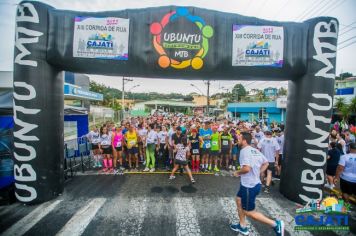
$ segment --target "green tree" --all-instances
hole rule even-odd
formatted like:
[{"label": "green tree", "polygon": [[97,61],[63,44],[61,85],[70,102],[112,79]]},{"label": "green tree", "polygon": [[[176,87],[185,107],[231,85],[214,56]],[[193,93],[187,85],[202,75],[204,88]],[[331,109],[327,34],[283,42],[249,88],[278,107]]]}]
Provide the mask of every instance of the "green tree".
[{"label": "green tree", "polygon": [[335,80],[343,80],[349,77],[352,77],[353,75],[354,74],[347,72],[343,72],[345,73],[340,73],[340,75],[335,77]]},{"label": "green tree", "polygon": [[350,112],[355,114],[356,112],[356,96],[353,98],[352,99],[349,105]]},{"label": "green tree", "polygon": [[346,98],[341,97],[337,97],[339,98],[336,98],[335,106],[338,111],[341,112],[342,108],[346,106],[345,99]]},{"label": "green tree", "polygon": [[232,97],[231,99],[235,101],[241,101],[242,98],[246,97],[247,93],[246,89],[245,88],[242,84],[237,84],[233,87],[232,92]]},{"label": "green tree", "polygon": [[286,96],[287,94],[287,89],[286,89],[283,87],[282,87],[278,89],[277,95],[280,96]]}]

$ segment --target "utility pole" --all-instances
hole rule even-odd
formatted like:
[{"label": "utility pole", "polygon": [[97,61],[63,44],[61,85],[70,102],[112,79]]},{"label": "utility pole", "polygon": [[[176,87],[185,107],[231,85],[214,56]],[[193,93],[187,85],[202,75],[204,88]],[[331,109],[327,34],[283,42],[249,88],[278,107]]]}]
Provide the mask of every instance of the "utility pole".
[{"label": "utility pole", "polygon": [[124,119],[125,106],[124,102],[125,98],[124,95],[125,97],[125,82],[129,82],[134,80],[127,78],[123,77],[122,84],[122,119]]},{"label": "utility pole", "polygon": [[209,92],[210,86],[210,80],[208,80],[207,83],[207,116],[209,116],[209,112],[210,100]]}]

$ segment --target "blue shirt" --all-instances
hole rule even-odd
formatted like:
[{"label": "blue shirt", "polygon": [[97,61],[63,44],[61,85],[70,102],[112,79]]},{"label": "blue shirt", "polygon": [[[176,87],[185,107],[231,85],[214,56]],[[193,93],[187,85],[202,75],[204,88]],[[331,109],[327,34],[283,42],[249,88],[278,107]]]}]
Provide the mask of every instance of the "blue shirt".
[{"label": "blue shirt", "polygon": [[203,144],[203,148],[211,148],[210,139],[206,140],[204,140],[204,137],[211,136],[212,134],[212,130],[210,128],[206,130],[202,128],[199,131],[199,135],[203,138],[204,142]]}]

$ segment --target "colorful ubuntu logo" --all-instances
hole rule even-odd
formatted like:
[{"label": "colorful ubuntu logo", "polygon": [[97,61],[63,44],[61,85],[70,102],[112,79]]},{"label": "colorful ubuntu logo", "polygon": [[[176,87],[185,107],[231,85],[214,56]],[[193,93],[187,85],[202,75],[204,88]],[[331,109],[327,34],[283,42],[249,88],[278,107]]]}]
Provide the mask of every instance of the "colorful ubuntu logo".
[{"label": "colorful ubuntu logo", "polygon": [[165,15],[160,22],[155,22],[151,24],[150,31],[153,36],[153,45],[158,54],[160,55],[158,61],[159,66],[163,68],[167,68],[170,66],[177,69],[182,69],[190,66],[194,69],[198,70],[202,68],[204,63],[203,58],[207,55],[209,48],[209,43],[208,39],[212,37],[214,33],[213,28],[205,23],[205,21],[200,17],[191,15],[187,8],[178,8],[178,9]]}]

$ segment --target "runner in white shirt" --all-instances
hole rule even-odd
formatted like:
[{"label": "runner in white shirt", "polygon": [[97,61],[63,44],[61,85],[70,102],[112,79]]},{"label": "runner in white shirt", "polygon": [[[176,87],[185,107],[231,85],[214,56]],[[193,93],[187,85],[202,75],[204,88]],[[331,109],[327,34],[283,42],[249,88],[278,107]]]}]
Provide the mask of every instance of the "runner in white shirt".
[{"label": "runner in white shirt", "polygon": [[159,142],[157,133],[154,129],[154,125],[152,124],[150,124],[148,130],[148,132],[146,140],[146,167],[144,170],[144,172],[151,171],[149,172],[154,172],[155,170],[155,160],[156,162],[155,155],[155,151],[159,149],[158,148]]},{"label": "runner in white shirt", "polygon": [[261,130],[260,126],[256,126],[255,129],[254,133],[254,137],[256,138],[259,143],[260,141],[264,136],[264,134]]},{"label": "runner in white shirt", "polygon": [[267,169],[266,182],[266,186],[264,191],[265,193],[269,193],[271,181],[272,181],[272,175],[275,170],[275,166],[277,166],[279,161],[279,152],[280,148],[275,138],[272,137],[272,133],[270,131],[266,131],[265,133],[265,137],[261,139],[257,146],[258,148],[264,155],[267,159],[269,163],[269,165]]},{"label": "runner in white shirt", "polygon": [[284,222],[280,220],[273,220],[260,213],[255,210],[255,201],[257,196],[260,192],[261,188],[260,174],[268,168],[268,161],[262,153],[256,149],[250,146],[252,138],[251,134],[243,131],[239,137],[239,145],[241,149],[240,154],[240,161],[241,169],[235,172],[234,171],[234,176],[241,176],[240,188],[237,194],[236,200],[238,215],[240,220],[240,224],[231,224],[230,227],[233,231],[238,232],[244,235],[249,235],[249,230],[246,221],[246,216],[253,219],[268,225],[274,229],[277,235],[284,235]]},{"label": "runner in white shirt", "polygon": [[283,155],[284,141],[284,132],[279,130],[277,132],[277,138],[276,136],[277,144],[278,142],[280,148],[279,153],[279,159],[277,169],[277,176],[275,177],[280,178],[282,164],[281,164],[284,159]]},{"label": "runner in white shirt", "polygon": [[102,166],[100,159],[101,161],[101,154],[99,148],[100,138],[100,134],[99,130],[97,126],[95,126],[93,130],[88,133],[87,136],[88,139],[91,144],[91,148],[93,153],[94,161],[94,166],[92,167],[97,168],[95,167],[101,168]]},{"label": "runner in white shirt", "polygon": [[103,155],[104,168],[103,170],[104,172],[108,171],[113,172],[113,164],[111,154],[112,156],[112,136],[110,135],[107,127],[103,127],[102,130],[99,146],[100,149]]},{"label": "runner in white shirt", "polygon": [[334,180],[334,182],[335,186],[337,182],[340,177],[340,186],[343,196],[343,198],[347,201],[349,201],[349,197],[352,195],[356,196],[356,143],[351,143],[350,146],[350,153],[342,156],[341,155]]}]

